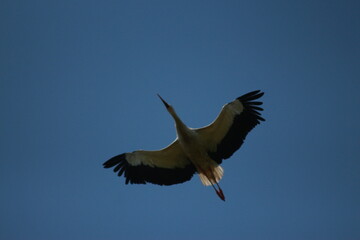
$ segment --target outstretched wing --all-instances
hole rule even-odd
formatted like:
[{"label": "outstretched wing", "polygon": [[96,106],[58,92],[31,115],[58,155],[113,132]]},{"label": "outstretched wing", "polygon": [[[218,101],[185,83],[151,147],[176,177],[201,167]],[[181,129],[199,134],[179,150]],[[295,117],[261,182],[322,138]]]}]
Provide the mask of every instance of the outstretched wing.
[{"label": "outstretched wing", "polygon": [[261,117],[262,108],[257,107],[263,103],[258,101],[252,101],[261,97],[264,93],[257,90],[246,94],[223,106],[222,110],[216,119],[209,125],[203,128],[195,129],[199,135],[201,141],[208,151],[210,157],[220,164],[222,160],[230,157],[234,152],[240,148],[249,132],[261,121],[265,121],[265,119]]},{"label": "outstretched wing", "polygon": [[126,179],[126,184],[130,183],[133,184],[144,184],[148,182],[160,185],[169,185],[181,183],[190,180],[195,172],[195,168],[185,155],[180,146],[178,140],[175,140],[174,142],[164,149],[156,151],[148,151],[140,150],[129,153],[124,153],[116,156],[110,159],[103,164],[104,168],[110,168],[115,166],[114,172],[118,172],[118,176],[122,176],[123,172]]}]

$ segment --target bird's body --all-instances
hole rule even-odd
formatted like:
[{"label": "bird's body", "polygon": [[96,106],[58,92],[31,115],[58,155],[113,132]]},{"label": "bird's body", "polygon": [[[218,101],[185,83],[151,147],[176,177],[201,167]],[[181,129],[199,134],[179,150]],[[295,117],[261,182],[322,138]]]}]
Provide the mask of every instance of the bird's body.
[{"label": "bird's body", "polygon": [[222,178],[223,172],[222,168],[213,160],[209,157],[207,151],[205,142],[201,138],[197,131],[187,127],[180,119],[175,112],[173,108],[170,105],[168,108],[169,113],[174,117],[178,141],[182,150],[186,156],[191,162],[194,166],[196,170],[199,174],[201,180],[204,185],[208,185],[215,184]]},{"label": "bird's body", "polygon": [[223,200],[225,199],[224,195],[218,183],[221,179],[223,175],[223,170],[220,165],[223,159],[227,159],[240,147],[249,131],[262,121],[264,121],[259,112],[263,109],[257,106],[263,103],[251,101],[259,98],[264,94],[259,91],[255,91],[244,95],[225,105],[219,115],[214,122],[207,126],[202,128],[194,129],[187,127],[178,116],[172,106],[167,103],[159,96],[162,101],[175,122],[177,138],[174,142],[164,149],[156,151],[148,151],[140,150],[129,153],[120,154],[112,158],[104,163],[104,167],[108,168],[116,166],[113,170],[120,176],[124,173],[126,180],[126,184],[131,183],[144,183],[148,182],[161,185],[170,185],[190,180],[193,174],[197,172],[203,184],[207,186],[212,185],[219,197]]}]

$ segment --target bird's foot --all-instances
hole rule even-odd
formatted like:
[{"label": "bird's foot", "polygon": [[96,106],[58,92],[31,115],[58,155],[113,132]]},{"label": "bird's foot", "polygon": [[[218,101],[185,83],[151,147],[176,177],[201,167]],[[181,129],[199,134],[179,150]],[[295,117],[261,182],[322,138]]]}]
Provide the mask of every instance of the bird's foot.
[{"label": "bird's foot", "polygon": [[216,190],[217,195],[219,196],[221,200],[225,201],[225,197],[222,190],[221,189],[220,187],[218,190]]}]

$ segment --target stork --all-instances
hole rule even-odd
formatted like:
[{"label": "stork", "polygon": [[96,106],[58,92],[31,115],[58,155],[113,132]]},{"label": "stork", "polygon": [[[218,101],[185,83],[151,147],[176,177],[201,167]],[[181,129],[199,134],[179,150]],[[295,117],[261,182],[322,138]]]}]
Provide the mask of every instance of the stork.
[{"label": "stork", "polygon": [[161,185],[171,185],[181,183],[190,180],[195,173],[197,172],[203,185],[208,186],[212,186],[219,197],[225,202],[225,196],[219,184],[224,172],[221,166],[222,160],[230,158],[234,152],[240,148],[249,132],[261,121],[266,121],[261,116],[262,107],[261,109],[262,102],[253,100],[259,99],[264,93],[259,90],[248,93],[237,98],[233,101],[224,105],[221,111],[217,117],[212,123],[205,127],[196,129],[187,127],[176,113],[173,107],[169,104],[158,94],[158,96],[175,122],[177,137],[171,144],[161,150],[151,151],[139,150],[118,155],[111,158],[103,164],[104,168],[109,168],[114,167],[113,172],[118,172],[118,176],[124,175],[126,184],[140,184],[151,183]]}]

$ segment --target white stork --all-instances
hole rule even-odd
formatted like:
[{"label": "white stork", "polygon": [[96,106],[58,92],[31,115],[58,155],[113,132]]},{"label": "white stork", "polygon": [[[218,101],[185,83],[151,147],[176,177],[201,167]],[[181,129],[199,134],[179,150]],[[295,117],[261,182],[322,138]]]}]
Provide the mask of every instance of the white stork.
[{"label": "white stork", "polygon": [[263,103],[258,101],[252,101],[261,97],[264,93],[258,90],[246,94],[223,106],[222,110],[215,120],[209,125],[202,128],[193,129],[186,126],[178,116],[173,107],[158,95],[175,122],[177,137],[169,146],[157,151],[149,151],[139,150],[129,153],[124,153],[111,158],[103,164],[104,168],[110,168],[115,166],[114,172],[118,172],[118,176],[124,175],[126,179],[126,184],[145,184],[147,182],[160,185],[169,185],[181,183],[190,180],[195,172],[197,172],[203,185],[213,187],[220,198],[225,201],[225,197],[218,183],[221,179],[223,175],[223,170],[221,166],[222,160],[230,157],[235,151],[239,149],[248,133],[261,121],[265,120],[258,111],[264,110],[258,106]]}]

